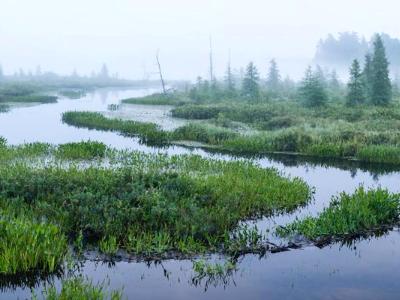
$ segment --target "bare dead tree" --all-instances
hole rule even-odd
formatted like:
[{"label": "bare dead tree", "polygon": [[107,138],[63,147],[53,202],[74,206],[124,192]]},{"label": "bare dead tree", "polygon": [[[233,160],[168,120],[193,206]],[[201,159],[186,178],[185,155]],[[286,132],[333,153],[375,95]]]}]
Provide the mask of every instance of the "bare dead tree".
[{"label": "bare dead tree", "polygon": [[214,78],[213,61],[213,56],[212,43],[212,39],[211,34],[209,38],[210,50],[209,58],[210,68],[210,82],[213,82]]},{"label": "bare dead tree", "polygon": [[162,86],[164,96],[165,95],[167,94],[165,86],[165,84],[162,73],[161,65],[159,59],[159,50],[157,50],[156,57],[156,59],[158,67],[160,79]]}]

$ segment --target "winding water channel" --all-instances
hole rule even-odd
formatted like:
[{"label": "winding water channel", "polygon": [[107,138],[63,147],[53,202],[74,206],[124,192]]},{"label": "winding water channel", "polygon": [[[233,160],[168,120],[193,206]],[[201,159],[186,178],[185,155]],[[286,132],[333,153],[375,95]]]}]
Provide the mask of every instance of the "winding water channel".
[{"label": "winding water channel", "polygon": [[[256,255],[247,255],[241,259],[236,273],[222,281],[192,281],[192,262],[188,260],[170,260],[159,263],[133,262],[117,262],[112,265],[100,262],[84,261],[79,271],[86,275],[95,282],[104,280],[109,281],[111,288],[123,288],[124,295],[131,299],[348,299],[400,299],[400,232],[396,229],[384,235],[356,241],[350,245],[335,244],[321,249],[311,246],[300,249],[260,257]],[[58,103],[14,108],[9,112],[0,114],[0,135],[6,138],[10,144],[18,144],[26,142],[46,142],[54,144],[85,140],[96,140],[120,149],[129,148],[151,153],[160,152],[171,154],[192,153],[220,159],[233,159],[226,154],[212,154],[200,149],[191,149],[175,146],[164,149],[153,148],[142,145],[135,139],[123,137],[115,133],[73,128],[61,122],[61,113],[69,110],[86,111],[98,111],[124,118],[131,118],[136,120],[157,122],[166,129],[171,129],[184,123],[184,121],[172,119],[168,114],[169,108],[160,106],[122,105],[117,112],[108,111],[109,104],[119,104],[121,99],[148,94],[153,90],[128,90],[104,89],[90,93],[78,100],[60,98]],[[315,187],[315,199],[310,205],[290,215],[284,215],[256,222],[259,228],[265,229],[284,224],[296,217],[319,213],[329,203],[331,196],[343,191],[352,192],[360,185],[367,187],[383,186],[393,192],[400,192],[400,169],[381,165],[366,165],[355,162],[312,160],[287,156],[255,158],[255,162],[265,167],[274,167],[286,175],[302,177],[310,186]],[[31,295],[30,287],[11,285],[0,282],[0,299],[29,299]],[[39,291],[43,282],[39,282],[35,289]]]}]

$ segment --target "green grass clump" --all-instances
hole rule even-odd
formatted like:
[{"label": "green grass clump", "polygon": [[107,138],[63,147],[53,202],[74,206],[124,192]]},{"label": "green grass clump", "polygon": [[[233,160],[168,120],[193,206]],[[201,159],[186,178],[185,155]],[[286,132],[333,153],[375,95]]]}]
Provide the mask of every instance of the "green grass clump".
[{"label": "green grass clump", "polygon": [[20,273],[25,273],[33,271],[49,272],[53,272],[59,267],[63,260],[67,249],[67,242],[65,237],[58,227],[48,223],[36,221],[24,216],[15,217],[8,211],[2,210],[0,217],[0,274],[7,275],[12,275]]},{"label": "green grass clump", "polygon": [[70,99],[79,99],[85,96],[86,96],[86,92],[83,90],[62,90],[58,92],[60,95],[66,97]]},{"label": "green grass clump", "polygon": [[[61,290],[57,292],[57,288],[53,285],[47,287],[43,290],[42,294],[44,299],[49,300],[68,300],[72,299],[77,300],[104,300],[108,299],[113,300],[118,300],[122,299],[122,291],[113,291],[109,292],[106,290],[107,286],[104,282],[102,283],[94,284],[90,281],[86,280],[81,277],[74,277],[72,278],[63,280],[61,283]],[[31,299],[37,299],[37,295],[33,294]]]},{"label": "green grass clump", "polygon": [[9,111],[10,107],[8,105],[4,104],[0,104],[0,113],[4,113]]},{"label": "green grass clump", "polygon": [[59,145],[55,154],[57,158],[68,159],[86,159],[86,160],[90,159],[103,158],[106,153],[107,147],[104,143],[92,141],[85,141],[77,143],[70,143]]},{"label": "green grass clump", "polygon": [[[311,189],[301,180],[284,178],[274,169],[264,169],[247,162],[228,162],[203,159],[197,156],[183,156],[147,155],[137,152],[119,152],[115,150],[106,153],[105,159],[107,167],[100,161],[89,162],[84,168],[70,164],[62,164],[57,160],[53,165],[49,159],[42,165],[34,160],[28,162],[4,163],[0,165],[0,197],[14,201],[16,207],[27,205],[30,211],[40,218],[44,218],[59,226],[67,236],[77,236],[82,233],[84,239],[99,243],[101,251],[112,254],[118,246],[139,254],[148,255],[173,251],[196,253],[224,248],[224,244],[229,242],[230,233],[239,226],[240,221],[292,210],[307,203],[311,196]],[[59,150],[55,147],[48,150],[50,157]],[[10,147],[9,152],[19,151]]]},{"label": "green grass clump", "polygon": [[318,217],[308,217],[303,220],[298,220],[287,226],[278,230],[278,235],[285,236],[299,234],[303,235],[311,240],[315,241],[326,238],[342,238],[354,236],[372,230],[378,230],[386,226],[394,225],[399,222],[400,206],[400,194],[390,194],[387,190],[379,188],[375,190],[365,190],[362,186],[354,192],[356,193],[350,195],[345,193],[340,194],[339,197],[334,197],[329,207],[325,209]]},{"label": "green grass clump", "polygon": [[122,100],[121,102],[127,104],[135,104],[154,105],[180,105],[187,102],[188,101],[184,98],[177,94],[166,94],[168,95],[160,94],[154,94],[143,97],[133,98],[131,98]]},{"label": "green grass clump", "polygon": [[22,103],[44,103],[42,104],[51,103],[56,103],[57,101],[57,97],[55,96],[41,95],[23,95],[21,96],[9,96],[5,97],[5,96],[1,98],[3,102]]},{"label": "green grass clump", "polygon": [[357,159],[364,161],[371,162],[378,161],[383,163],[396,164],[400,164],[400,148],[397,146],[376,145],[374,146],[370,146],[364,147],[359,150],[356,155]]},{"label": "green grass clump", "polygon": [[173,140],[180,141],[195,141],[213,145],[217,145],[221,144],[221,142],[232,139],[238,136],[239,134],[232,130],[219,127],[211,125],[204,125],[192,123],[175,129],[171,135]]},{"label": "green grass clump", "polygon": [[181,106],[174,108],[171,112],[173,117],[188,119],[192,119],[201,120],[216,118],[221,113],[228,111],[228,107],[224,106],[212,105],[199,105],[189,104],[187,105]]},{"label": "green grass clump", "polygon": [[95,129],[109,131],[115,131],[130,137],[138,136],[143,143],[156,144],[165,144],[168,140],[168,134],[164,131],[160,129],[158,125],[151,123],[146,123],[131,121],[127,121],[119,119],[113,119],[107,118],[100,113],[90,112],[64,112],[61,119],[67,124],[82,128]]}]

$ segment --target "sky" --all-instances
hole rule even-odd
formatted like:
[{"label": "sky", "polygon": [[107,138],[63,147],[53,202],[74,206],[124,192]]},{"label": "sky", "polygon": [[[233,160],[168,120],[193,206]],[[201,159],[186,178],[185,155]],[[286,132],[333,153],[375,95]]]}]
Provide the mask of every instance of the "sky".
[{"label": "sky", "polygon": [[39,64],[44,71],[53,71],[63,74],[70,74],[75,69],[83,75],[99,70],[102,64],[106,63],[112,74],[118,72],[120,77],[138,79],[156,76],[155,54],[158,50],[165,78],[171,79],[193,79],[198,75],[206,77],[208,73],[209,45],[211,35],[216,77],[223,76],[229,57],[233,68],[239,69],[254,60],[262,77],[266,74],[269,61],[275,57],[283,75],[299,78],[312,59],[318,41],[328,34],[346,31],[355,31],[369,38],[374,32],[385,32],[395,37],[400,37],[398,22],[399,0],[254,0],[79,0],[0,0],[0,63],[6,73],[11,74],[21,68],[34,71]]}]

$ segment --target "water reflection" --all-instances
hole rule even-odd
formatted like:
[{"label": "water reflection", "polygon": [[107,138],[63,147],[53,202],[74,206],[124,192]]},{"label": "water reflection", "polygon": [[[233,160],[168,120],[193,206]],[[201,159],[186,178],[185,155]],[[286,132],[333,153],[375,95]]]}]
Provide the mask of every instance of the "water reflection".
[{"label": "water reflection", "polygon": [[[331,244],[320,249],[313,246],[307,246],[300,249],[275,254],[267,253],[263,256],[249,255],[240,258],[238,265],[239,270],[223,278],[195,278],[191,260],[168,260],[160,262],[128,262],[124,261],[107,264],[90,261],[83,262],[75,272],[89,276],[95,282],[100,282],[109,277],[112,290],[124,287],[124,293],[128,298],[149,299],[219,299],[223,298],[236,299],[350,299],[397,299],[400,292],[398,281],[400,277],[400,234],[396,229],[376,235],[367,235],[343,242]],[[120,105],[120,99],[140,96],[153,91],[150,90],[101,90],[90,93],[80,100],[61,99],[57,104],[12,108],[10,112],[0,114],[0,136],[4,136],[12,144],[37,141],[57,144],[91,139],[100,141],[119,149],[135,149],[149,153],[186,154],[198,154],[202,156],[228,160],[237,158],[225,153],[217,153],[202,149],[192,149],[174,146],[161,149],[140,144],[137,139],[126,138],[113,133],[74,128],[61,123],[61,112],[72,110],[85,110],[109,113],[108,105]],[[323,159],[282,155],[269,155],[265,157],[250,157],[257,163],[265,167],[274,167],[280,172],[293,177],[297,176],[302,178],[316,189],[315,198],[311,204],[292,213],[259,220],[255,223],[260,230],[267,230],[285,224],[296,217],[301,218],[308,215],[316,215],[329,204],[331,196],[343,191],[351,193],[361,184],[367,187],[383,186],[393,192],[400,192],[399,167],[389,165],[367,164],[354,161]],[[59,282],[59,277],[43,278],[39,276],[34,279],[15,278],[15,280],[0,278],[1,293],[0,299],[30,298],[30,288],[34,287],[39,295],[43,284],[49,280]],[[155,118],[150,107],[131,106],[126,116],[142,119],[156,118],[162,124],[166,120],[174,122],[159,111]],[[277,238],[271,235],[272,242]]]}]

